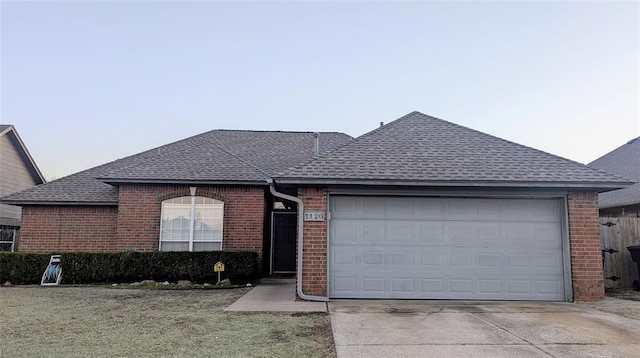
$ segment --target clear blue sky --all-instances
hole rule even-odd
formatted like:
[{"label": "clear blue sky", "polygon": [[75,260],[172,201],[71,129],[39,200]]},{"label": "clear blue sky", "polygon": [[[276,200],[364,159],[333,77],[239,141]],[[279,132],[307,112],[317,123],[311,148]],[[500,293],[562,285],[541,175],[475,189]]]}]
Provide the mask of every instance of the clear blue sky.
[{"label": "clear blue sky", "polygon": [[212,129],[258,129],[344,132],[356,137],[407,113],[416,110],[586,164],[640,134],[640,4],[636,2],[335,2],[197,2],[109,1],[47,2],[1,1],[1,85],[0,122],[14,124],[47,178],[59,177]]}]

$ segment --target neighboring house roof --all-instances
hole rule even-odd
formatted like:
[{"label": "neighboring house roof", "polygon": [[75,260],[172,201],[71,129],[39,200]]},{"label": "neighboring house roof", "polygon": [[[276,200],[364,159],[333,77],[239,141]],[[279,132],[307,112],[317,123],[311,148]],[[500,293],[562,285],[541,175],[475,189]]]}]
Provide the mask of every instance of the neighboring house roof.
[{"label": "neighboring house roof", "polygon": [[36,184],[41,184],[47,182],[43,174],[42,174],[35,161],[29,152],[27,148],[13,125],[5,124],[0,124],[0,136],[9,136],[16,145],[20,155],[31,174]]},{"label": "neighboring house roof", "polygon": [[348,144],[313,161],[277,175],[274,180],[284,184],[344,184],[389,185],[461,186],[580,188],[603,191],[624,187],[631,184],[623,179],[588,167],[572,161],[417,112],[412,113],[359,137]]},{"label": "neighboring house roof", "polygon": [[[1,198],[4,203],[23,204],[91,204],[116,205],[118,201],[118,188],[109,184],[134,183],[178,183],[266,185],[266,180],[278,171],[311,160],[314,154],[314,138],[312,132],[253,131],[230,130],[213,130],[71,175],[31,189]],[[324,132],[319,134],[320,153],[325,153],[345,144],[352,140],[350,136],[340,133]]]},{"label": "neighboring house roof", "polygon": [[611,173],[631,180],[637,183],[627,188],[599,194],[599,204],[600,208],[606,208],[629,205],[640,204],[640,136],[629,141],[623,145],[599,158],[588,164],[591,167]]}]

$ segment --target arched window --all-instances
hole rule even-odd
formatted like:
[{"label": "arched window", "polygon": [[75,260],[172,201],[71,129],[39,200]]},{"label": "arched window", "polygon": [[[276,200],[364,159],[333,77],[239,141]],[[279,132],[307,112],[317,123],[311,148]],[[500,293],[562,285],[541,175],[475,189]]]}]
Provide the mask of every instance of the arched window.
[{"label": "arched window", "polygon": [[213,251],[222,249],[222,241],[224,202],[215,199],[197,196],[185,196],[162,201],[161,214],[160,236],[159,251]]}]

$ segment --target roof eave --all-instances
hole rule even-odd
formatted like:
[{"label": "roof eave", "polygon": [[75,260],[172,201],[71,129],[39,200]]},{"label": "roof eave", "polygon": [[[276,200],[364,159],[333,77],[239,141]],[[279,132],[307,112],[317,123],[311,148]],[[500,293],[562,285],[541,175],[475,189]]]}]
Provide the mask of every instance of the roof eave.
[{"label": "roof eave", "polygon": [[622,202],[609,204],[607,205],[599,206],[599,209],[607,209],[621,207],[626,207],[640,205],[640,201],[636,201],[638,202]]},{"label": "roof eave", "polygon": [[22,206],[31,205],[56,206],[117,206],[119,202],[115,201],[48,201],[26,200],[1,200],[0,203],[10,205]]},{"label": "roof eave", "polygon": [[260,180],[201,180],[193,179],[195,180],[183,179],[141,179],[119,178],[98,178],[96,179],[105,183],[116,186],[124,184],[169,184],[176,185],[174,184],[191,185],[235,185],[258,186],[267,186],[266,179]]},{"label": "roof eave", "polygon": [[589,190],[601,192],[625,188],[633,184],[629,182],[553,182],[513,181],[423,181],[401,180],[369,179],[342,179],[320,178],[273,178],[278,184],[323,185],[346,185],[369,186],[406,186],[439,187],[487,187],[530,188],[541,188],[574,189]]}]

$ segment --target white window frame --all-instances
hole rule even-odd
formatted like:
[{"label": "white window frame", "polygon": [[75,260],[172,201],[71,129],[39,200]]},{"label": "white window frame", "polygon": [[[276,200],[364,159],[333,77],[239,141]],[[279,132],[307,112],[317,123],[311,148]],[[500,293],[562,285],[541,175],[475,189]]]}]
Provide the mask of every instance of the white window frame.
[{"label": "white window frame", "polygon": [[11,235],[13,240],[9,241],[0,241],[0,244],[11,244],[11,249],[7,252],[15,252],[16,246],[17,227],[15,227],[3,226],[2,230],[5,231],[12,231]]},{"label": "white window frame", "polygon": [[[193,251],[194,243],[220,243],[220,249],[215,251],[223,250],[224,211],[224,202],[220,200],[201,196],[192,195],[190,196],[177,197],[164,200],[161,202],[160,225],[159,245],[158,247],[159,251],[162,251],[162,243],[173,242],[185,242],[185,239],[163,239],[162,232],[163,234],[163,226],[165,210],[165,202],[169,202],[176,199],[190,198],[189,234],[188,243],[188,251]],[[196,198],[202,198],[206,200],[213,200],[213,204],[220,203],[222,207],[222,218],[223,222],[221,223],[220,230],[219,239],[213,240],[194,240],[196,220]]]}]

